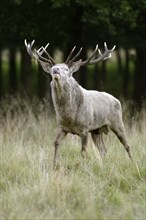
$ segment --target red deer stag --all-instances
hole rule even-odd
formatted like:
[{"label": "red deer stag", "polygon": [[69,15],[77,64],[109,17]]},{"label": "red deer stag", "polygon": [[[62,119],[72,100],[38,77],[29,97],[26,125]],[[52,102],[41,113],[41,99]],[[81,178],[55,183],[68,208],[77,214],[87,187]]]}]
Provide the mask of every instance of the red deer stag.
[{"label": "red deer stag", "polygon": [[[36,60],[42,67],[45,72],[51,74],[52,79],[51,86],[52,98],[56,114],[58,125],[58,133],[56,139],[54,143],[55,147],[54,160],[53,164],[56,166],[58,153],[58,150],[60,143],[65,137],[68,133],[75,134],[81,137],[81,153],[83,157],[85,157],[87,144],[88,134],[90,132],[94,143],[97,147],[102,157],[106,154],[106,148],[103,139],[103,133],[108,134],[109,127],[116,135],[120,141],[123,145],[129,156],[131,158],[130,148],[126,136],[124,126],[122,118],[122,110],[120,102],[116,98],[109,94],[104,92],[100,92],[92,90],[87,90],[80,86],[77,82],[73,77],[73,73],[79,70],[79,68],[85,65],[91,65],[110,58],[115,46],[111,49],[108,49],[106,43],[104,43],[104,51],[102,54],[97,45],[94,51],[90,57],[86,60],[82,62],[82,59],[77,60],[81,52],[82,48],[79,51],[74,57],[73,53],[76,47],[74,47],[67,58],[65,62],[60,64],[56,64],[54,60],[46,50],[49,44],[37,50],[32,48],[34,44],[34,40],[29,44],[25,39],[25,44],[27,51],[31,57],[36,59]],[[97,58],[97,53],[99,53],[99,57]],[[44,58],[43,54],[47,55]]]}]

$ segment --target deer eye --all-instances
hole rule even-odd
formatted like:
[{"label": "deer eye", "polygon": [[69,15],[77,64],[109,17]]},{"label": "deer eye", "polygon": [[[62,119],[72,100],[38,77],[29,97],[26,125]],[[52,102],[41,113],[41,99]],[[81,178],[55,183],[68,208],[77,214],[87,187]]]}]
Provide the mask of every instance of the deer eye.
[{"label": "deer eye", "polygon": [[63,70],[68,71],[68,68],[66,67],[63,68],[65,69]]}]

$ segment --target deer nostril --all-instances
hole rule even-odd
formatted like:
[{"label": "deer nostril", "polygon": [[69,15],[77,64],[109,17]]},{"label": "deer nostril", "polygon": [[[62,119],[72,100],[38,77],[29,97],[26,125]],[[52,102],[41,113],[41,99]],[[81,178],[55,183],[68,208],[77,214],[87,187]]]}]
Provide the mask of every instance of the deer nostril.
[{"label": "deer nostril", "polygon": [[59,74],[59,68],[54,68],[53,70],[53,74]]},{"label": "deer nostril", "polygon": [[55,74],[59,71],[56,70],[54,70],[53,73]]}]

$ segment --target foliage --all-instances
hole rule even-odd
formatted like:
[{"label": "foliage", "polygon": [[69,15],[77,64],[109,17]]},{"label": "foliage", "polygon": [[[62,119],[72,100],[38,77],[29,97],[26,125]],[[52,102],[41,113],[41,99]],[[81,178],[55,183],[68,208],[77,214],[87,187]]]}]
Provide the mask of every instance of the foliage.
[{"label": "foliage", "polygon": [[[95,40],[97,42],[99,40],[103,41],[108,38],[113,43],[116,38],[121,47],[121,43],[125,46],[129,45],[131,47],[136,43],[137,45],[144,44],[144,37],[146,33],[145,21],[146,19],[145,15],[146,5],[145,0],[133,1],[126,0],[122,1],[118,0],[114,1],[100,0],[85,1],[77,0],[74,1],[70,0],[63,0],[59,1],[53,0],[48,1],[44,0],[31,0],[27,1],[23,0],[10,0],[8,4],[4,0],[0,2],[1,8],[0,15],[1,39],[5,45],[10,44],[21,45],[24,38],[41,38],[43,42],[49,39],[59,45],[63,42],[63,46],[67,46],[69,39],[67,38],[71,37],[71,32],[75,33],[76,28],[82,32],[82,35],[86,36],[89,41],[86,40],[86,44],[93,44]],[[90,35],[88,34],[91,29]]]},{"label": "foliage", "polygon": [[35,100],[32,102],[19,98],[13,98],[2,101],[0,116],[1,131],[0,136],[1,160],[1,177],[0,181],[1,195],[1,214],[1,219],[118,219],[141,219],[145,219],[145,181],[146,177],[145,150],[145,141],[144,126],[145,117],[144,110],[134,113],[132,118],[130,117],[128,104],[123,105],[126,128],[132,151],[134,162],[130,161],[122,146],[112,133],[106,139],[108,150],[107,156],[103,161],[99,158],[97,150],[92,147],[91,139],[89,142],[88,153],[88,158],[83,160],[80,154],[79,139],[75,136],[69,135],[67,139],[62,143],[60,161],[60,165],[57,170],[52,170],[53,146],[53,142],[56,131],[56,126],[48,111],[42,109],[42,104]]},{"label": "foliage", "polygon": [[[135,76],[133,80],[134,87],[133,96],[138,100],[146,96],[146,77],[145,73],[146,65],[145,59],[146,59],[146,12],[146,0],[114,0],[114,4],[112,0],[89,0],[85,1],[79,0],[29,0],[30,1],[22,0],[9,0],[7,3],[5,0],[1,0],[0,3],[0,51],[5,48],[9,48],[11,50],[12,48],[24,50],[24,39],[26,38],[30,41],[36,38],[36,45],[44,45],[49,41],[50,43],[49,50],[52,55],[55,48],[60,49],[64,52],[64,57],[75,44],[78,47],[84,47],[82,54],[82,58],[85,59],[87,55],[86,52],[88,48],[94,48],[97,42],[101,48],[105,40],[111,48],[115,44],[117,45],[117,49],[122,47],[127,50],[131,49],[135,51],[135,54],[129,55],[129,60],[133,58]],[[21,73],[24,72],[27,58],[23,53],[22,57],[24,62],[21,62],[25,65],[21,67]],[[0,67],[0,77],[1,79],[2,72]],[[31,68],[28,68],[27,72],[31,71]],[[122,75],[129,73],[128,69],[124,74]],[[121,79],[125,80],[123,75]],[[14,83],[13,77],[10,77],[12,80]],[[13,88],[16,86],[10,86]]]}]

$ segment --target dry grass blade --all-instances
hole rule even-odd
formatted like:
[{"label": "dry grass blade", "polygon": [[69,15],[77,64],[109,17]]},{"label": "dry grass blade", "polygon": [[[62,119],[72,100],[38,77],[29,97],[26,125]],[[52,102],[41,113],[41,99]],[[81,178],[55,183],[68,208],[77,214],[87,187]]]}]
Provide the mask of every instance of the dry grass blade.
[{"label": "dry grass blade", "polygon": [[[53,142],[56,131],[55,130],[54,121],[48,112],[39,107],[40,103],[36,100],[32,102],[18,98],[9,98],[1,103],[0,116],[0,129],[1,169],[0,187],[1,191],[0,206],[1,207],[0,214],[1,219],[84,219],[129,219],[133,220],[138,219],[145,219],[145,196],[146,188],[145,181],[146,177],[145,138],[145,115],[144,111],[135,113],[135,118],[129,120],[130,116],[125,117],[126,128],[128,132],[134,158],[134,162],[131,162],[124,151],[123,148],[114,135],[110,134],[106,139],[106,144],[108,148],[107,158],[100,163],[96,161],[99,159],[93,151],[92,147],[88,146],[88,158],[83,160],[80,155],[80,145],[78,137],[69,135],[66,140],[62,143],[60,159],[60,167],[54,172],[52,168],[53,152]],[[128,106],[128,105],[124,105],[125,113]]]}]

